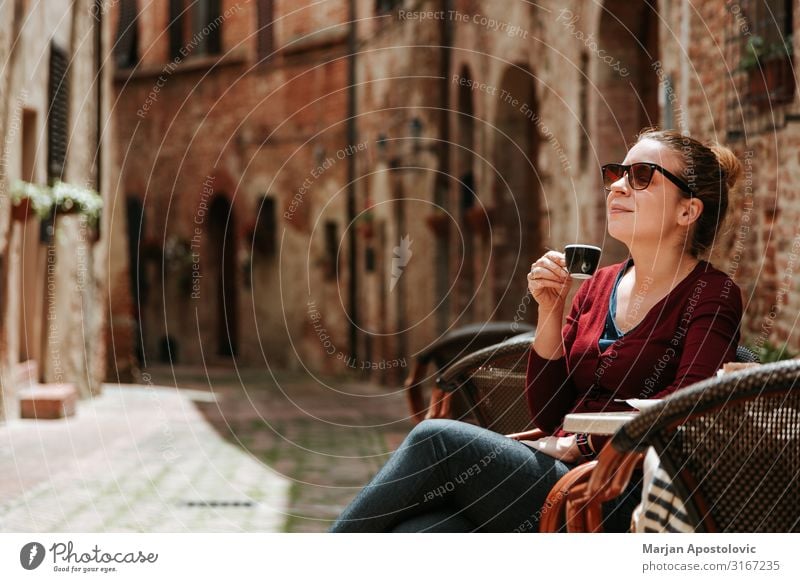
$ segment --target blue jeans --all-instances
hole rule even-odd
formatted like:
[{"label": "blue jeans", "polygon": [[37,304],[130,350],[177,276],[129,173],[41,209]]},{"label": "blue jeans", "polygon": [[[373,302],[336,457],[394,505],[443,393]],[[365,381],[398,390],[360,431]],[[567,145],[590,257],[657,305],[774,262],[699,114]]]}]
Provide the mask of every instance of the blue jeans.
[{"label": "blue jeans", "polygon": [[[538,532],[543,505],[550,490],[574,465],[560,461],[519,442],[494,432],[463,422],[448,420],[426,420],[416,426],[369,484],[362,489],[330,528],[330,532],[516,532]],[[635,490],[631,496],[623,496],[622,507],[607,507],[606,531],[626,530],[634,507],[639,500]]]}]

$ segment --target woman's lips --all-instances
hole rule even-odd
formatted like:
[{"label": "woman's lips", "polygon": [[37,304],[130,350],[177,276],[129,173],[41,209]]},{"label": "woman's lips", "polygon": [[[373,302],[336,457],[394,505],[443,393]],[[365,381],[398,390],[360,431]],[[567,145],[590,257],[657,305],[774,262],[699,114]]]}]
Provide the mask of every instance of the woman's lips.
[{"label": "woman's lips", "polygon": [[615,207],[611,207],[609,210],[609,214],[616,214],[627,213],[632,212],[632,210],[621,208]]}]

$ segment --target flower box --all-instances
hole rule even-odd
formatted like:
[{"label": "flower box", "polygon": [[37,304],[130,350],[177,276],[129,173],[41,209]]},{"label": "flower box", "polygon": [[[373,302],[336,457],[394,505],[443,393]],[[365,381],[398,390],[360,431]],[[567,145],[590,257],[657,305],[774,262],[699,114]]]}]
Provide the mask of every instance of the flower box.
[{"label": "flower box", "polygon": [[30,198],[23,198],[18,202],[12,204],[11,213],[12,220],[22,222],[26,221],[35,214]]},{"label": "flower box", "polygon": [[747,101],[752,104],[764,108],[793,101],[795,85],[791,59],[787,58],[773,59],[762,63],[762,67],[748,70],[748,82]]},{"label": "flower box", "polygon": [[490,230],[494,215],[494,210],[493,208],[475,205],[467,209],[464,214],[464,219],[472,231],[482,235],[488,234]]}]

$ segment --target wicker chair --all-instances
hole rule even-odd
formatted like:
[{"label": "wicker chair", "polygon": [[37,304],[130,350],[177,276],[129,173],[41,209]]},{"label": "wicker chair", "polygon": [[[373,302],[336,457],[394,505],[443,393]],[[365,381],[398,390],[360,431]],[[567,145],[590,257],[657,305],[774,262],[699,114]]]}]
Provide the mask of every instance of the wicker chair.
[{"label": "wicker chair", "polygon": [[[405,382],[406,395],[413,421],[419,422],[425,418],[450,418],[454,415],[464,418],[465,410],[464,403],[456,398],[455,403],[452,394],[446,394],[437,387],[432,387],[430,397],[426,396],[425,389],[428,380],[442,370],[465,355],[518,334],[533,331],[534,327],[528,324],[519,322],[490,322],[463,326],[448,333],[416,355],[411,371]],[[431,362],[436,367],[434,374],[428,376],[428,369]]]},{"label": "wicker chair", "polygon": [[[544,505],[547,510],[542,513],[541,531],[552,532],[560,531],[579,532],[588,531],[582,520],[582,515],[574,509],[574,501],[577,496],[584,494],[586,485],[592,476],[598,461],[594,460],[583,464],[571,471],[557,482],[551,491]],[[610,496],[609,500],[620,495],[627,485],[633,473],[641,467],[642,455],[632,455],[621,468],[620,472],[616,475],[616,479],[625,477],[625,485],[619,489],[617,483],[612,486],[616,488],[616,495]],[[739,345],[736,352],[738,363],[758,363],[759,359],[756,353],[745,346]]]},{"label": "wicker chair", "polygon": [[528,357],[535,334],[531,331],[469,354],[444,370],[437,380],[438,387],[445,393],[461,395],[468,404],[467,412],[474,417],[475,422],[481,426],[502,434],[513,434],[518,438],[532,438],[528,431],[534,427],[525,401],[525,380]]},{"label": "wicker chair", "polygon": [[601,531],[600,504],[614,498],[626,487],[638,459],[649,446],[654,447],[666,472],[672,477],[672,487],[684,502],[689,519],[698,532],[800,532],[800,360],[789,360],[747,369],[702,381],[675,394],[626,423],[601,452],[588,483],[574,488],[567,509],[570,531]]},{"label": "wicker chair", "polygon": [[[509,339],[501,343],[477,351],[463,358],[444,370],[437,382],[441,390],[451,394],[457,394],[466,400],[468,414],[462,418],[518,440],[534,440],[546,434],[533,426],[525,400],[525,389],[527,361],[534,335],[531,331]],[[566,530],[566,510],[573,488],[581,486],[589,480],[597,461],[590,461],[579,466],[560,479],[551,491],[542,509],[539,529],[546,533]],[[758,362],[757,355],[743,345],[737,348],[737,362]]]}]

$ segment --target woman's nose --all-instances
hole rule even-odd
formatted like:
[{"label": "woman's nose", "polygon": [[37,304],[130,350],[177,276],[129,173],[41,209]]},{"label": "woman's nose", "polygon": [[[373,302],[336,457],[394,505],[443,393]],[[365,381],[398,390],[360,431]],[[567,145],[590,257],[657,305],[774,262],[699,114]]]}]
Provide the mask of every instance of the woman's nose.
[{"label": "woman's nose", "polygon": [[610,188],[610,192],[619,192],[628,195],[630,194],[630,185],[628,182],[628,177],[627,173],[623,173],[623,174],[617,181],[613,182]]}]

